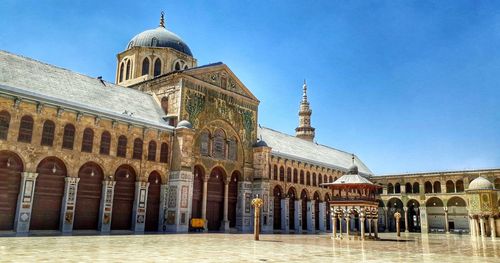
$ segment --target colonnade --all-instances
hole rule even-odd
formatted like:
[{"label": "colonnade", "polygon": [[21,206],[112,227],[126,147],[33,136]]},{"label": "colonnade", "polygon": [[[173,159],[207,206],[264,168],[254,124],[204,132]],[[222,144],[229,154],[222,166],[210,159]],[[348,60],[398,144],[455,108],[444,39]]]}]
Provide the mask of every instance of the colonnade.
[{"label": "colonnade", "polygon": [[[369,239],[378,239],[378,207],[353,207],[349,208],[345,207],[339,207],[331,206],[331,215],[333,223],[332,228],[332,233],[333,237],[342,239],[345,238],[349,239],[352,237],[358,237],[362,240]],[[359,221],[359,229],[355,232],[355,230],[356,216]],[[369,236],[365,236],[367,232]],[[336,228],[338,224],[339,228]]]},{"label": "colonnade", "polygon": [[489,236],[494,238],[500,235],[500,229],[496,226],[500,224],[500,219],[494,216],[490,215],[470,215],[469,218],[471,236],[476,237],[485,237]]}]

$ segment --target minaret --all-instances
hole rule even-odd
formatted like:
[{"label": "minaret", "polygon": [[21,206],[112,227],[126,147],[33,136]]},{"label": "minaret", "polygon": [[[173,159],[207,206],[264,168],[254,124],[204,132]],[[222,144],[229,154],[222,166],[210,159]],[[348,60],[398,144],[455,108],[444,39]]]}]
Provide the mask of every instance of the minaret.
[{"label": "minaret", "polygon": [[315,135],[315,128],[311,127],[311,117],[312,111],[309,106],[309,103],[307,99],[307,85],[304,79],[303,89],[303,93],[302,100],[300,104],[299,117],[299,125],[296,129],[296,137],[313,142]]}]

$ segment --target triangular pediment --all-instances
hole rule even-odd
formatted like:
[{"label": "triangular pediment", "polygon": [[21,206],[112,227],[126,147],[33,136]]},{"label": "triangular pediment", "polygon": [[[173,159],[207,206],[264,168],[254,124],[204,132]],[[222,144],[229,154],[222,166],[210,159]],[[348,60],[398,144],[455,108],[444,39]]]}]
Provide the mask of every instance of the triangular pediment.
[{"label": "triangular pediment", "polygon": [[238,78],[229,68],[226,64],[220,63],[209,64],[211,65],[202,66],[182,71],[183,73],[201,81],[205,82],[218,87],[222,89],[230,91],[251,99],[257,101],[258,100],[251,92]]}]

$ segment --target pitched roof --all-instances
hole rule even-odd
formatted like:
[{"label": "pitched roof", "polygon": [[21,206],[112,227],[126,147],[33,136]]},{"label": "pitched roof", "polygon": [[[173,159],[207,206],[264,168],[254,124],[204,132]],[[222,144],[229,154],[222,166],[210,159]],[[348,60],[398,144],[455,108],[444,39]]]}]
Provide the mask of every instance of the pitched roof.
[{"label": "pitched roof", "polygon": [[358,174],[345,174],[339,178],[334,182],[330,183],[326,183],[322,185],[335,185],[354,184],[366,184],[373,185],[373,183],[364,177]]},{"label": "pitched roof", "polygon": [[164,114],[159,105],[151,95],[137,90],[120,86],[61,68],[0,50],[0,92],[7,93],[65,107],[132,123],[163,129],[173,129],[162,118]]},{"label": "pitched roof", "polygon": [[[323,166],[329,168],[338,169],[346,172],[352,164],[352,154],[326,146],[305,140],[267,128],[258,126],[258,138],[266,142],[268,146],[272,148],[272,154],[274,155],[301,161],[316,165]],[[370,176],[374,174],[372,172],[356,155],[354,162],[359,168],[359,172],[364,175]]]}]

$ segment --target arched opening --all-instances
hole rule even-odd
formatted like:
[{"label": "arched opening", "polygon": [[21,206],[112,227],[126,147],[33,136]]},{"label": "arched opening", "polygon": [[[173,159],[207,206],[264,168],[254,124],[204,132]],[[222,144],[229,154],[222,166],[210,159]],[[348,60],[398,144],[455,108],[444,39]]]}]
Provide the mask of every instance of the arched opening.
[{"label": "arched opening", "polygon": [[117,156],[120,157],[126,157],[127,147],[127,137],[123,135],[122,135],[118,137],[117,152]]},{"label": "arched opening", "polygon": [[418,201],[414,199],[410,199],[407,204],[408,210],[408,227],[410,232],[419,232],[420,230],[420,216],[419,207],[420,205]]},{"label": "arched opening", "polygon": [[159,220],[161,188],[162,182],[161,177],[159,173],[155,171],[150,173],[148,179],[149,185],[148,190],[147,205],[145,225],[145,231],[158,231],[159,224]]},{"label": "arched opening", "polygon": [[225,159],[226,149],[226,142],[225,144],[226,139],[225,132],[221,129],[217,129],[214,133],[214,135],[212,147],[212,155],[214,158],[221,159]]},{"label": "arched opening", "polygon": [[315,229],[318,230],[319,230],[319,218],[320,220],[319,213],[319,207],[320,197],[318,192],[315,192],[313,196],[315,203],[314,201],[314,206],[315,224]]},{"label": "arched opening", "polygon": [[59,159],[55,157],[47,157],[40,162],[37,168],[38,177],[37,177],[33,202],[32,215],[30,226],[30,230],[58,230],[60,221],[61,211],[61,205],[64,192],[65,182],[65,178],[67,174],[67,169],[63,162]]},{"label": "arched opening", "polygon": [[294,168],[293,171],[293,183],[298,183],[298,170]]},{"label": "arched opening", "polygon": [[127,60],[126,65],[126,75],[125,79],[128,80],[130,77],[131,71],[130,60]]},{"label": "arched opening", "polygon": [[145,57],[147,58],[144,58],[142,65],[142,74],[141,74],[142,76],[150,74],[149,73],[149,69],[150,65],[149,58]]},{"label": "arched opening", "polygon": [[433,192],[436,193],[441,193],[441,183],[439,181],[435,181],[433,185]]},{"label": "arched opening", "polygon": [[424,189],[425,193],[432,193],[432,183],[428,181],[426,181],[424,185]]},{"label": "arched opening", "polygon": [[143,142],[140,138],[136,138],[134,141],[133,148],[133,155],[132,157],[133,159],[142,160],[143,146]]},{"label": "arched opening", "polygon": [[313,186],[317,186],[317,182],[316,173],[313,172],[312,175],[312,184]]},{"label": "arched opening", "polygon": [[26,115],[21,118],[19,129],[18,138],[19,143],[20,142],[31,143],[33,130],[33,124],[34,122],[32,117],[30,116]]},{"label": "arched opening", "polygon": [[295,208],[296,192],[295,188],[291,187],[290,187],[287,193],[289,200],[289,228],[290,230],[294,230],[296,228],[295,223]]},{"label": "arched opening", "polygon": [[70,124],[66,124],[64,128],[63,137],[62,148],[72,150],[74,145],[75,132],[75,128],[74,125]]},{"label": "arched opening", "polygon": [[302,228],[303,230],[307,230],[307,201],[309,201],[309,198],[307,193],[305,189],[303,189],[301,193],[300,200],[301,198],[301,214]]},{"label": "arched opening", "polygon": [[399,183],[396,183],[394,188],[394,192],[397,193],[401,193],[401,187]]},{"label": "arched opening", "polygon": [[287,172],[286,179],[287,182],[291,182],[292,178],[291,172],[291,168],[289,168],[291,167],[287,168]]},{"label": "arched opening", "polygon": [[412,187],[411,183],[406,183],[405,186],[405,192],[408,193],[412,193]]},{"label": "arched opening", "polygon": [[18,155],[9,151],[0,151],[0,216],[0,230],[12,230],[14,227],[14,223],[16,210],[16,206],[18,197],[21,180],[21,174],[24,170],[22,161]]},{"label": "arched opening", "polygon": [[459,197],[453,197],[448,200],[447,204],[448,210],[448,226],[450,231],[461,230],[459,231],[469,230],[468,212],[467,209],[465,200]]},{"label": "arched opening", "polygon": [[44,123],[42,131],[41,145],[44,146],[53,146],[54,137],[55,129],[55,124],[53,121],[47,120]]},{"label": "arched opening", "polygon": [[205,172],[202,166],[196,165],[194,168],[193,194],[192,199],[192,218],[202,218],[202,208],[203,188],[203,179],[205,176]]},{"label": "arched opening", "polygon": [[92,129],[88,128],[86,128],[83,133],[82,144],[81,151],[83,152],[87,152],[91,153],[93,148],[93,143],[94,133]]},{"label": "arched opening", "polygon": [[277,165],[274,165],[273,170],[273,180],[278,180],[278,170]]},{"label": "arched opening", "polygon": [[273,227],[275,230],[280,230],[281,228],[281,203],[282,193],[283,193],[280,186],[275,186],[275,187],[273,190],[274,203],[273,201],[274,207],[273,214],[274,218]]},{"label": "arched opening", "polygon": [[156,142],[154,141],[150,141],[148,145],[148,161],[156,161]]},{"label": "arched opening", "polygon": [[155,61],[154,66],[154,77],[159,76],[161,73],[161,61],[158,57]]},{"label": "arched opening", "polygon": [[[494,181],[494,185],[495,189],[500,190],[500,178],[496,178]],[[459,180],[458,182],[457,180],[457,186],[459,181],[460,183],[461,181],[462,187],[462,192],[463,190],[463,181]]]},{"label": "arched opening", "polygon": [[279,173],[279,179],[280,181],[284,181],[284,167],[282,166],[280,166]]},{"label": "arched opening", "polygon": [[10,118],[11,120],[10,114],[6,111],[1,111],[0,114],[0,140],[7,140],[9,127],[10,125]]},{"label": "arched opening", "polygon": [[442,200],[436,197],[432,197],[426,201],[427,212],[428,222],[429,231],[444,230],[445,227],[444,222],[444,213],[443,204]]},{"label": "arched opening", "polygon": [[387,193],[390,194],[394,194],[394,187],[392,183],[389,183],[387,186]]},{"label": "arched opening", "polygon": [[167,115],[168,113],[168,109],[169,107],[168,102],[168,98],[169,97],[165,96],[163,98],[162,96],[161,103],[161,108],[162,108],[164,113]]},{"label": "arched opening", "polygon": [[304,182],[304,173],[302,169],[300,172],[300,184],[302,184],[303,186]]},{"label": "arched opening", "polygon": [[454,193],[455,191],[455,185],[453,181],[449,180],[446,183],[446,193]]},{"label": "arched opening", "polygon": [[109,155],[110,151],[111,140],[111,136],[109,132],[108,131],[104,131],[101,136],[100,149],[100,154],[107,155]]},{"label": "arched opening", "polygon": [[119,76],[119,82],[122,82],[123,81],[124,71],[124,65],[123,61],[120,65]]},{"label": "arched opening", "polygon": [[415,182],[413,185],[413,193],[420,193],[419,187],[420,187],[418,182]]},{"label": "arched opening", "polygon": [[224,197],[224,179],[226,175],[225,171],[221,167],[217,167],[212,170],[208,181],[207,200],[207,207],[206,214],[208,222],[208,230],[219,230],[223,219]]},{"label": "arched opening", "polygon": [[163,143],[161,144],[160,153],[160,162],[163,163],[168,163],[169,152],[168,145],[167,143]]},{"label": "arched opening", "polygon": [[396,221],[394,217],[394,213],[398,212],[400,213],[402,217],[400,219],[400,227],[401,231],[404,231],[404,215],[403,204],[401,200],[397,198],[392,198],[388,201],[387,205],[388,209],[388,227],[389,231],[395,232],[396,230]]},{"label": "arched opening", "polygon": [[112,215],[111,230],[130,230],[132,226],[131,224],[132,216],[132,212],[135,195],[135,191],[136,173],[132,167],[128,165],[122,165],[116,169],[115,176],[116,183],[114,191]]},{"label": "arched opening", "polygon": [[331,222],[330,205],[330,201],[331,199],[329,194],[327,193],[325,196],[325,200],[326,218],[326,230],[331,230]]},{"label": "arched opening", "polygon": [[[461,193],[459,192],[464,192],[464,184],[462,180],[458,180],[456,183],[456,192]],[[500,189],[500,188],[497,188],[497,181],[498,183],[498,187],[500,187],[500,178],[497,178],[495,181],[495,187],[496,189]]]},{"label": "arched opening", "polygon": [[86,163],[79,169],[78,176],[80,180],[78,184],[78,191],[77,195],[74,220],[73,229],[97,230],[98,226],[100,208],[100,204],[102,193],[102,182],[104,179],[104,174],[101,168],[98,164],[91,162]]},{"label": "arched opening", "polygon": [[306,185],[311,185],[311,176],[310,172],[306,172]]},{"label": "arched opening", "polygon": [[228,190],[228,219],[230,222],[230,227],[234,228],[235,226],[236,228],[236,211],[237,205],[238,183],[240,176],[241,178],[241,174],[239,171],[235,171],[232,175],[229,183]]},{"label": "arched opening", "polygon": [[180,63],[178,62],[176,62],[174,68],[175,71],[177,71],[181,69]]}]

